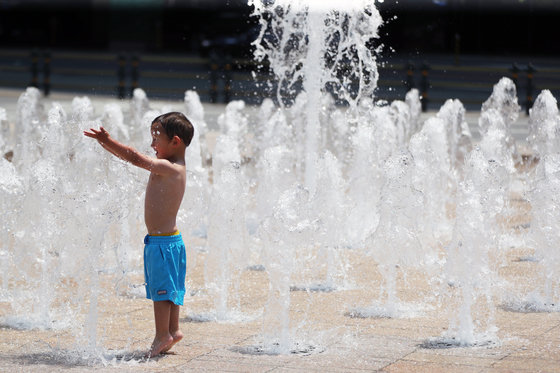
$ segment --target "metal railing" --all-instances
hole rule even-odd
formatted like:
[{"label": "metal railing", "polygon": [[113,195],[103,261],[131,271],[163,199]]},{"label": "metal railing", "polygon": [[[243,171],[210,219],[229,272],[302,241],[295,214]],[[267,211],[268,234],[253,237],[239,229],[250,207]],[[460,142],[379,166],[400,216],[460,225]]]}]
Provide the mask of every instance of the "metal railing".
[{"label": "metal railing", "polygon": [[[52,90],[101,95],[112,95],[123,99],[131,96],[133,89],[142,87],[151,98],[182,98],[186,90],[196,90],[204,102],[228,102],[235,99],[242,99],[249,103],[259,103],[265,97],[269,97],[274,89],[273,75],[265,69],[258,70],[255,62],[249,59],[235,59],[222,55],[212,54],[208,57],[191,56],[57,51],[0,50],[0,87],[23,88],[30,86],[39,87],[47,96]],[[430,63],[426,61],[403,61],[395,60],[380,64],[378,87],[376,99],[391,101],[403,98],[408,90],[416,88],[421,92],[423,110],[436,109],[448,98],[458,98],[468,107],[477,108],[491,94],[493,85],[502,77],[508,76],[516,83],[519,100],[527,112],[531,107],[535,97],[542,89],[550,89],[556,97],[560,92],[560,68],[555,67],[554,60],[537,69],[532,63],[518,64],[504,61],[496,62],[471,62],[460,65],[447,63],[440,58]]]}]

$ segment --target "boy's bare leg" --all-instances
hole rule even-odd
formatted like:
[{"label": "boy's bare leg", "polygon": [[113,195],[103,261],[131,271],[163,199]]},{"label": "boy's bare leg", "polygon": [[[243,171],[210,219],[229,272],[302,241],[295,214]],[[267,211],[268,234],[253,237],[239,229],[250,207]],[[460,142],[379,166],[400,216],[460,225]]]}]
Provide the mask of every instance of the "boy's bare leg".
[{"label": "boy's bare leg", "polygon": [[179,324],[180,306],[173,303],[171,303],[170,315],[169,324],[169,331],[174,341],[167,347],[161,351],[163,353],[168,351],[178,342],[183,338],[183,334],[179,329]]},{"label": "boy's bare leg", "polygon": [[154,301],[154,313],[156,333],[154,340],[150,349],[148,352],[147,357],[152,357],[157,355],[170,346],[174,341],[169,329],[170,324],[171,308],[172,302],[168,301]]}]

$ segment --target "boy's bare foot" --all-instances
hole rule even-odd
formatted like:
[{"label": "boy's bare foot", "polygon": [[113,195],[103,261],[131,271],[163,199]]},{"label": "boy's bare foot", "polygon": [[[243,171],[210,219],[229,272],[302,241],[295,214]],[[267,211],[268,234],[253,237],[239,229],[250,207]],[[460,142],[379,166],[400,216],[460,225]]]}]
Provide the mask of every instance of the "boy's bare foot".
[{"label": "boy's bare foot", "polygon": [[183,334],[180,330],[172,334],[173,341],[171,344],[161,351],[161,353],[166,353],[177,343],[183,338]]},{"label": "boy's bare foot", "polygon": [[155,357],[156,356],[163,352],[168,350],[174,343],[174,338],[170,335],[168,334],[167,336],[160,338],[155,338],[149,351],[147,352],[146,357],[147,358]]}]

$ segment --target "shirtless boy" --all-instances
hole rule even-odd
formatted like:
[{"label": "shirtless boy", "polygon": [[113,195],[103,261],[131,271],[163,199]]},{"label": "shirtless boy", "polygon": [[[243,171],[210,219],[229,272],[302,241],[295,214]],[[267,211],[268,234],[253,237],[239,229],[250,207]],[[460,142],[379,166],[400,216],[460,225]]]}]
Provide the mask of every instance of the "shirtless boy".
[{"label": "shirtless boy", "polygon": [[186,182],[185,149],[190,144],[194,131],[193,126],[183,114],[176,112],[161,115],[154,119],[151,125],[152,147],[155,151],[156,158],[149,157],[113,139],[103,127],[84,131],[84,135],[95,139],[108,151],[118,157],[150,172],[145,198],[145,222],[148,233],[144,240],[144,269],[147,298],[153,300],[155,323],[155,338],[146,357],[152,357],[165,352],[184,337],[179,328],[179,308],[183,303],[185,291],[186,257],[185,248],[182,237],[177,228],[176,217],[184,194]]}]

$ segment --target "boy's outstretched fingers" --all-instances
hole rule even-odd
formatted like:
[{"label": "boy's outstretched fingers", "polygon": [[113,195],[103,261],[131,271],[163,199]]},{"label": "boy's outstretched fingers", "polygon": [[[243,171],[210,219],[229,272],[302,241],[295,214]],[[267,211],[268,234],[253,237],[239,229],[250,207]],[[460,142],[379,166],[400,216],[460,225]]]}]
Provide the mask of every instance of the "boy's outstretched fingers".
[{"label": "boy's outstretched fingers", "polygon": [[83,134],[88,137],[95,138],[97,139],[101,137],[106,137],[108,136],[108,132],[101,126],[99,130],[98,130],[91,128],[90,128],[89,132],[86,130],[83,131]]},{"label": "boy's outstretched fingers", "polygon": [[83,131],[84,135],[90,137],[94,137],[101,131],[98,131],[92,128],[89,129],[90,132],[89,132],[86,130]]}]

